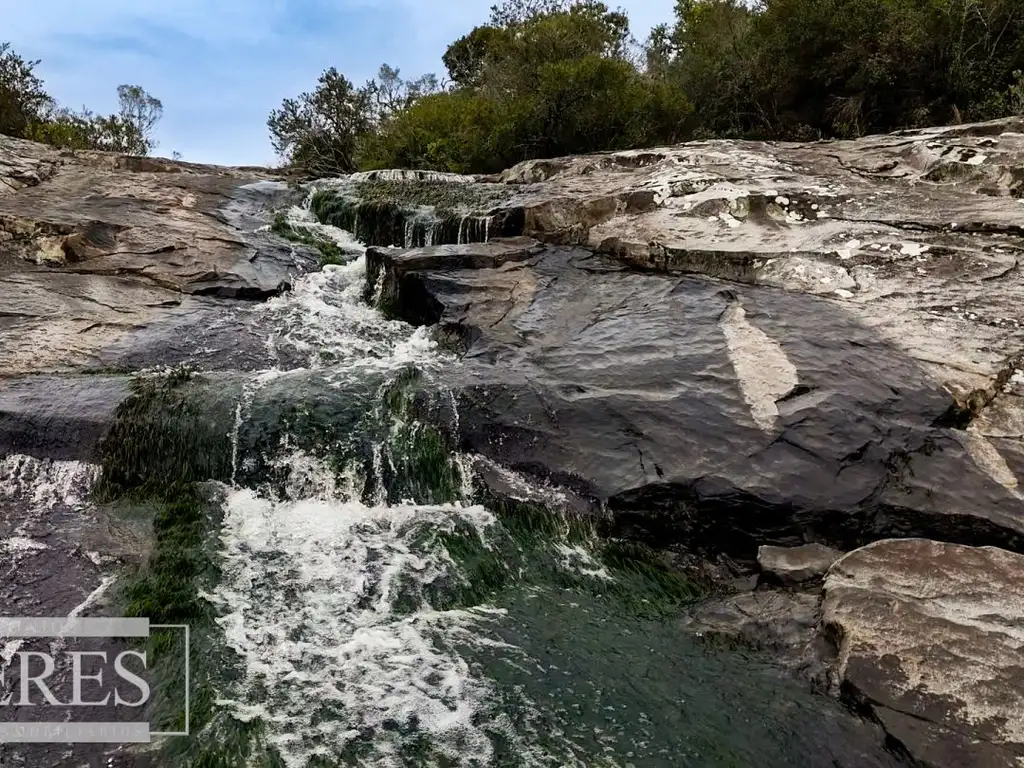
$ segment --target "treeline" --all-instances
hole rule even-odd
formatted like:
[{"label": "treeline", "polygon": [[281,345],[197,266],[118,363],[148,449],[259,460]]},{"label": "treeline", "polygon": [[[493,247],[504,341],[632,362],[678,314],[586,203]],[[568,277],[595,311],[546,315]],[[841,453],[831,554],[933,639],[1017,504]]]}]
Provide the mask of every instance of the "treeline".
[{"label": "treeline", "polygon": [[674,20],[656,28],[643,44],[632,38],[627,15],[595,0],[506,0],[491,9],[490,21],[451,43],[443,57],[447,77],[428,75],[409,82],[385,64],[377,78],[358,88],[334,68],[323,73],[313,91],[285,101],[267,120],[274,148],[299,175],[319,176],[390,166],[489,174],[525,159],[671,143],[693,138],[732,137],[792,140],[855,136],[901,128],[989,119],[1024,111],[1024,0],[677,0]]},{"label": "treeline", "polygon": [[34,72],[40,62],[25,59],[12,50],[9,43],[0,43],[0,134],[47,143],[65,149],[88,149],[112,151],[135,155],[147,155],[157,146],[152,131],[164,112],[161,102],[137,85],[122,85],[117,88],[119,111],[110,115],[99,115],[85,108],[75,111],[61,105],[46,92],[44,83]]}]

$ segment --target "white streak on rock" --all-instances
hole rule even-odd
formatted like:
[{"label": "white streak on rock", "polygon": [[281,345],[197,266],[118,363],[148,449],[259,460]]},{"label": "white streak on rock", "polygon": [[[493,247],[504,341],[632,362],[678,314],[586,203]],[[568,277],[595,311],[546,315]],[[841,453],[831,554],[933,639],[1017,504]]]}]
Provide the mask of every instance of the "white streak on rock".
[{"label": "white streak on rock", "polygon": [[746,321],[744,308],[738,304],[733,304],[723,313],[720,324],[726,339],[729,357],[736,372],[744,399],[748,405],[755,423],[764,431],[773,431],[778,415],[777,400],[795,387],[799,381],[797,371],[779,344],[762,331]]}]

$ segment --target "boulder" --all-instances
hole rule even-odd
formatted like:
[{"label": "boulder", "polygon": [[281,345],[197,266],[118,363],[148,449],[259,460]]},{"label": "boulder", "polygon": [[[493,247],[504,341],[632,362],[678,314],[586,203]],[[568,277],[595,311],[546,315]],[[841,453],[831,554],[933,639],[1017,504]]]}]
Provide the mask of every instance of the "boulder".
[{"label": "boulder", "polygon": [[787,586],[796,585],[822,578],[835,561],[843,555],[839,551],[818,543],[812,543],[795,547],[778,547],[767,545],[758,548],[757,560],[763,575],[772,580]]},{"label": "boulder", "polygon": [[833,565],[825,580],[822,625],[838,649],[837,671],[843,687],[871,709],[890,734],[923,765],[945,768],[1013,766],[1024,762],[1024,556],[996,548],[979,548],[919,539],[883,540],[848,554]]}]

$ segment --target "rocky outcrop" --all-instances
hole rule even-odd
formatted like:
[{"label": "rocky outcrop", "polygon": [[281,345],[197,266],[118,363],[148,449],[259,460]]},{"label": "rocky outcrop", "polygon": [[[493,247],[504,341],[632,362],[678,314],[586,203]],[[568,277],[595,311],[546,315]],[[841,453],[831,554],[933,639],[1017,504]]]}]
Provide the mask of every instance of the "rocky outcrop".
[{"label": "rocky outcrop", "polygon": [[[762,647],[824,688],[838,680],[921,763],[939,766],[1015,764],[1021,760],[1019,561],[1024,550],[1024,272],[1024,120],[1008,120],[840,142],[785,144],[725,141],[529,162],[487,179],[381,172],[323,184],[314,209],[326,223],[349,223],[378,246],[418,243],[418,248],[370,248],[367,293],[385,311],[435,331],[462,359],[437,375],[455,396],[429,399],[462,451],[470,455],[491,495],[508,497],[504,474],[558,492],[571,513],[597,513],[606,532],[695,556],[711,552],[764,571],[759,587],[706,602],[683,628]],[[314,253],[267,232],[273,211],[306,195],[255,169],[228,169],[96,153],[66,153],[0,136],[0,451],[18,456],[18,472],[60,472],[91,458],[130,382],[121,372],[186,361],[208,369],[266,368],[269,343],[249,306],[290,288],[295,275],[315,265]],[[312,314],[358,323],[331,305],[331,281],[310,288]],[[309,367],[332,329],[292,339]],[[247,395],[217,383],[220,409],[229,414]],[[836,556],[823,545],[852,552],[829,569],[823,601],[814,582]],[[370,201],[351,195],[374,184]]]},{"label": "rocky outcrop", "polygon": [[810,145],[720,142],[527,163],[504,173],[503,182],[517,186],[526,232],[541,240],[412,249],[370,249],[369,264],[389,309],[413,322],[439,325],[466,350],[460,400],[463,447],[567,485],[616,513],[616,525],[660,541],[676,539],[753,558],[759,545],[799,546],[810,534],[846,550],[882,537],[913,534],[1024,551],[1024,367],[1024,332],[1017,309],[1024,282],[1018,260],[1024,252],[1024,201],[1018,199],[1024,144],[1021,121],[1009,121]]},{"label": "rocky outcrop", "polygon": [[870,708],[889,734],[903,744],[924,766],[1012,766],[1024,764],[1024,557],[997,548],[974,548],[917,539],[880,541],[844,557],[833,566],[825,581],[823,625],[838,647],[837,671],[843,688]]},{"label": "rocky outcrop", "polygon": [[[74,153],[0,136],[0,339],[0,372],[7,374],[64,371],[118,364],[106,354],[115,345],[139,349],[173,326],[179,338],[187,327],[199,334],[224,314],[221,299],[262,299],[288,289],[296,275],[316,265],[309,254],[258,228],[269,221],[268,211],[302,194],[274,181],[266,170],[221,168],[92,152]],[[152,360],[162,360],[158,350]]]},{"label": "rocky outcrop", "polygon": [[[410,321],[436,323],[461,340],[466,355],[457,381],[462,446],[512,468],[564,484],[615,512],[616,525],[660,543],[688,542],[754,560],[758,545],[798,546],[809,533],[843,549],[907,532],[970,543],[1024,547],[1024,517],[1014,483],[973,458],[970,433],[946,425],[953,398],[929,373],[839,304],[799,292],[723,283],[700,277],[636,272],[613,259],[570,247],[529,248],[517,243],[370,252],[387,276],[381,290]],[[1015,478],[1024,468],[1018,444],[1008,439],[995,450]],[[516,256],[496,266],[449,268],[452,263],[480,263],[502,247]]]},{"label": "rocky outcrop", "polygon": [[[1007,121],[806,145],[721,142],[524,163],[500,177],[518,192],[502,205],[522,218],[523,236],[510,241],[404,249],[371,248],[368,261],[380,306],[414,323],[431,325],[463,354],[448,383],[457,393],[459,447],[569,492],[603,515],[609,533],[639,537],[656,546],[727,554],[763,569],[760,586],[706,601],[680,629],[761,649],[816,685],[847,694],[865,707],[915,762],[942,767],[1024,765],[1019,582],[1024,547],[1024,323],[1019,308],[1024,289],[1024,120]],[[823,601],[815,582],[830,567]],[[832,565],[838,553],[810,541],[853,552]]]}]

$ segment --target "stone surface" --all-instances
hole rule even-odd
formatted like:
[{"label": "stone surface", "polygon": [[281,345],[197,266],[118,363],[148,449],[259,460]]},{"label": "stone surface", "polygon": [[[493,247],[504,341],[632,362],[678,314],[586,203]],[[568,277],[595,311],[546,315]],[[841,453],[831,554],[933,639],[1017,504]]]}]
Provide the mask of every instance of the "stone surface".
[{"label": "stone surface", "polygon": [[832,567],[824,583],[823,626],[838,648],[837,672],[844,687],[870,706],[889,733],[927,766],[1024,766],[1024,556],[995,548],[975,548],[918,539],[879,541],[845,556]]},{"label": "stone surface", "polygon": [[1024,221],[1024,119],[1010,119],[985,124],[911,131],[850,141],[803,144],[711,141],[670,148],[528,162],[507,171],[503,178],[510,182],[527,182],[519,204],[527,209],[526,234],[562,240],[566,226],[574,231],[573,240],[645,268],[681,273],[694,272],[830,297],[963,393],[988,382],[1024,349],[1024,321],[1016,305],[1024,283],[1020,264]]},{"label": "stone surface", "polygon": [[[521,224],[522,237],[482,244],[369,250],[369,286],[386,310],[436,331],[463,354],[444,374],[455,395],[457,439],[493,492],[508,495],[510,486],[540,487],[570,510],[601,513],[609,534],[639,537],[659,547],[728,556],[750,566],[764,545],[797,547],[812,539],[850,550],[886,537],[927,536],[950,544],[914,539],[876,543],[838,560],[826,577],[825,596],[765,589],[719,598],[701,607],[685,628],[755,644],[819,683],[833,674],[921,764],[939,766],[1024,765],[1021,555],[1024,550],[1024,271],[1024,121],[1017,119],[836,142],[789,144],[723,141],[523,163],[496,178],[456,180],[507,187],[497,208],[466,213],[485,224],[457,232],[458,240],[488,232],[491,221]],[[177,362],[244,370],[293,353],[270,337],[253,305],[286,290],[314,259],[266,231],[271,211],[304,195],[257,169],[230,169],[98,153],[66,153],[0,136],[0,447],[10,526],[33,523],[37,488],[56,489],[51,515],[69,534],[26,556],[26,579],[45,576],[48,562],[60,562],[83,589],[95,587],[101,571],[86,551],[118,560],[141,548],[137,534],[100,517],[72,526],[80,515],[74,486],[127,390],[129,370]],[[772,570],[793,579],[821,569],[788,552]],[[331,283],[324,280],[293,312],[330,308]],[[84,596],[66,591],[42,596],[51,610],[68,611]],[[383,172],[380,179],[451,182],[456,179]],[[310,336],[292,345],[315,352],[323,336]]]},{"label": "stone surface", "polygon": [[815,593],[786,591],[764,588],[709,600],[697,607],[693,613],[681,622],[681,629],[711,642],[722,641],[735,643],[769,653],[775,661],[801,678],[810,681],[816,690],[828,691],[831,651],[828,643],[816,633],[819,617],[820,594]]},{"label": "stone surface", "polygon": [[522,163],[501,176],[519,192],[508,204],[523,212],[524,232],[548,247],[515,242],[370,251],[388,308],[415,323],[436,324],[466,352],[459,388],[463,447],[525,472],[564,484],[614,511],[619,527],[658,540],[690,541],[754,559],[758,544],[796,546],[812,537],[847,550],[881,537],[913,535],[1024,550],[1024,322],[1019,307],[1024,288],[1023,121],[1011,119],[985,124],[905,132],[847,142],[792,144],[722,141]]},{"label": "stone surface", "polygon": [[794,547],[778,547],[767,545],[759,547],[757,557],[758,563],[764,576],[787,586],[800,584],[823,577],[834,562],[843,555],[839,551],[821,544],[813,543]]},{"label": "stone surface", "polygon": [[92,152],[72,153],[0,135],[0,375],[65,371],[111,364],[107,351],[114,347],[144,348],[168,327],[198,335],[232,311],[219,299],[261,299],[287,290],[296,276],[316,264],[310,255],[265,231],[270,211],[301,194],[272,179],[267,170],[224,168]]},{"label": "stone surface", "polygon": [[[564,485],[612,510],[620,530],[641,534],[656,543],[686,542],[754,560],[758,544],[796,546],[812,536],[847,550],[877,538],[908,533],[1024,549],[1024,516],[1016,490],[971,457],[968,432],[943,426],[953,400],[929,372],[839,304],[799,292],[720,282],[701,277],[639,272],[580,248],[557,246],[531,252],[519,243],[508,247],[525,256],[490,268],[448,268],[455,252],[468,261],[480,245],[378,252],[398,280],[381,291],[396,298],[395,309],[415,322],[436,323],[463,343],[463,366],[452,371],[450,384],[458,390],[462,447],[517,470]],[[1015,479],[1022,470],[1012,437],[993,449]]]}]

